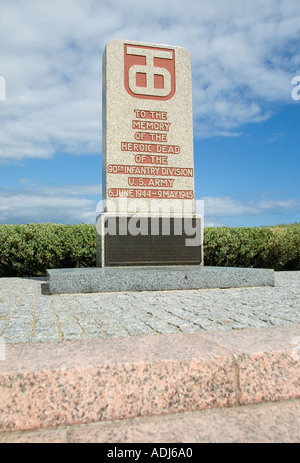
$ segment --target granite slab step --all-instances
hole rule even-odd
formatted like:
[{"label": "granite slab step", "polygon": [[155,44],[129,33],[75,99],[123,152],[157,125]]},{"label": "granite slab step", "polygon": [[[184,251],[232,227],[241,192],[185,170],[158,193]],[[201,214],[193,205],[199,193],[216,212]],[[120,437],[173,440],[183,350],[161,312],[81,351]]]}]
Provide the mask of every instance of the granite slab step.
[{"label": "granite slab step", "polygon": [[[173,448],[173,458],[181,452],[181,457],[187,453],[195,460],[199,453],[200,458],[201,448],[189,444],[206,443],[300,443],[300,399],[263,403],[227,408],[216,408],[190,412],[113,421],[101,422],[25,431],[0,432],[0,443],[99,443],[103,445],[97,449],[99,458],[107,459],[109,453],[115,449],[121,453],[127,448],[126,443],[139,454],[135,456],[136,460],[142,461],[143,456],[160,454],[168,460],[169,455],[168,448],[174,443],[180,444]],[[170,455],[172,458],[172,447],[170,448]]]},{"label": "granite slab step", "polygon": [[219,332],[147,336],[88,341],[66,341],[49,343],[7,344],[5,361],[0,361],[0,431],[18,431],[133,418],[141,416],[157,416],[222,407],[230,407],[272,401],[300,398],[300,355],[299,351],[300,325],[284,327],[252,329],[227,332]]},{"label": "granite slab step", "polygon": [[162,266],[87,268],[61,269],[53,269],[47,270],[47,280],[42,286],[42,294],[84,293],[105,292],[140,291],[182,290],[195,289],[222,288],[253,287],[274,286],[274,271],[269,269],[198,266]]}]

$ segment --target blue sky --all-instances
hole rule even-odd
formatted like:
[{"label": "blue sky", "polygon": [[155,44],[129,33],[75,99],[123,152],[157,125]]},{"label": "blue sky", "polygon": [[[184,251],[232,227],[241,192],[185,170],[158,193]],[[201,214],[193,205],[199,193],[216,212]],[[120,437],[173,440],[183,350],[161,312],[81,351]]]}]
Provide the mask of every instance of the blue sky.
[{"label": "blue sky", "polygon": [[0,75],[6,80],[6,101],[0,100],[0,223],[54,222],[61,223],[95,223],[97,201],[101,201],[102,79],[102,54],[106,43],[114,38],[169,44],[186,47],[190,51],[192,60],[195,171],[195,191],[197,200],[205,199],[205,226],[257,226],[300,222],[299,154],[300,150],[300,100],[292,99],[292,79],[300,74],[300,2],[296,0],[217,0],[213,2],[204,0],[156,0],[150,1],[134,0],[94,1],[90,0],[38,1],[26,0],[2,1],[0,23]]}]

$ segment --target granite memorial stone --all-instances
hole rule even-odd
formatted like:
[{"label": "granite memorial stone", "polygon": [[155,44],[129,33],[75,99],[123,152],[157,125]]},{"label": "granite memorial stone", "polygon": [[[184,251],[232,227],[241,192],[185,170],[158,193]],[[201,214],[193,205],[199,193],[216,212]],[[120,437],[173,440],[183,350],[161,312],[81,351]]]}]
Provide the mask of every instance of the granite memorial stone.
[{"label": "granite memorial stone", "polygon": [[151,265],[202,264],[203,217],[195,214],[193,138],[191,64],[189,52],[181,47],[117,40],[112,40],[107,43],[103,57],[103,211],[97,222],[97,266],[140,265]]}]

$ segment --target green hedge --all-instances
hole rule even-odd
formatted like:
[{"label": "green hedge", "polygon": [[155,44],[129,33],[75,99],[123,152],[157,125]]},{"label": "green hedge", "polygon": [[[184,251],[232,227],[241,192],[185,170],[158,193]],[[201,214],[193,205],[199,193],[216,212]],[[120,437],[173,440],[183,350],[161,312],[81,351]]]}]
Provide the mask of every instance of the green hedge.
[{"label": "green hedge", "polygon": [[45,275],[47,269],[54,268],[68,268],[96,266],[95,249],[95,245],[96,233],[95,226],[83,224],[84,225],[60,225],[48,223],[42,224],[12,225],[0,225],[0,276],[30,276]]},{"label": "green hedge", "polygon": [[[96,230],[94,225],[61,225],[48,223],[43,224],[11,225],[0,225],[0,276],[32,276],[45,275],[46,269],[57,268],[92,267],[96,266],[95,257]],[[269,268],[277,270],[300,270],[300,224],[287,226],[252,228],[230,228],[226,227],[214,228],[206,228],[204,234],[204,251],[205,265],[218,266]]]},{"label": "green hedge", "polygon": [[225,227],[215,228],[206,228],[204,235],[204,253],[205,265],[220,266],[245,267],[262,268],[271,268],[275,270],[300,270],[300,223],[289,226],[250,228],[243,227],[239,228],[229,228]]}]

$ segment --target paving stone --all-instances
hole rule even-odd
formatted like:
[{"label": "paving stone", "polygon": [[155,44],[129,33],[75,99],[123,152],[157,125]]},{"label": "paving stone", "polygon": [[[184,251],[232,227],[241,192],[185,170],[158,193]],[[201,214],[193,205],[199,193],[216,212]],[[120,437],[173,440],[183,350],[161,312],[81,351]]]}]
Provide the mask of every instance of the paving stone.
[{"label": "paving stone", "polygon": [[75,339],[118,336],[137,336],[145,334],[191,332],[202,330],[212,331],[300,324],[300,272],[275,272],[275,287],[223,289],[185,290],[180,291],[105,293],[53,295],[51,296],[41,295],[41,281],[16,278],[0,278],[0,334],[9,342],[33,342],[37,339],[47,341],[56,336]]},{"label": "paving stone", "polygon": [[53,330],[53,331],[48,330],[43,332],[40,331],[30,338],[30,342],[38,342],[61,341],[62,339],[59,335],[57,331]]}]

